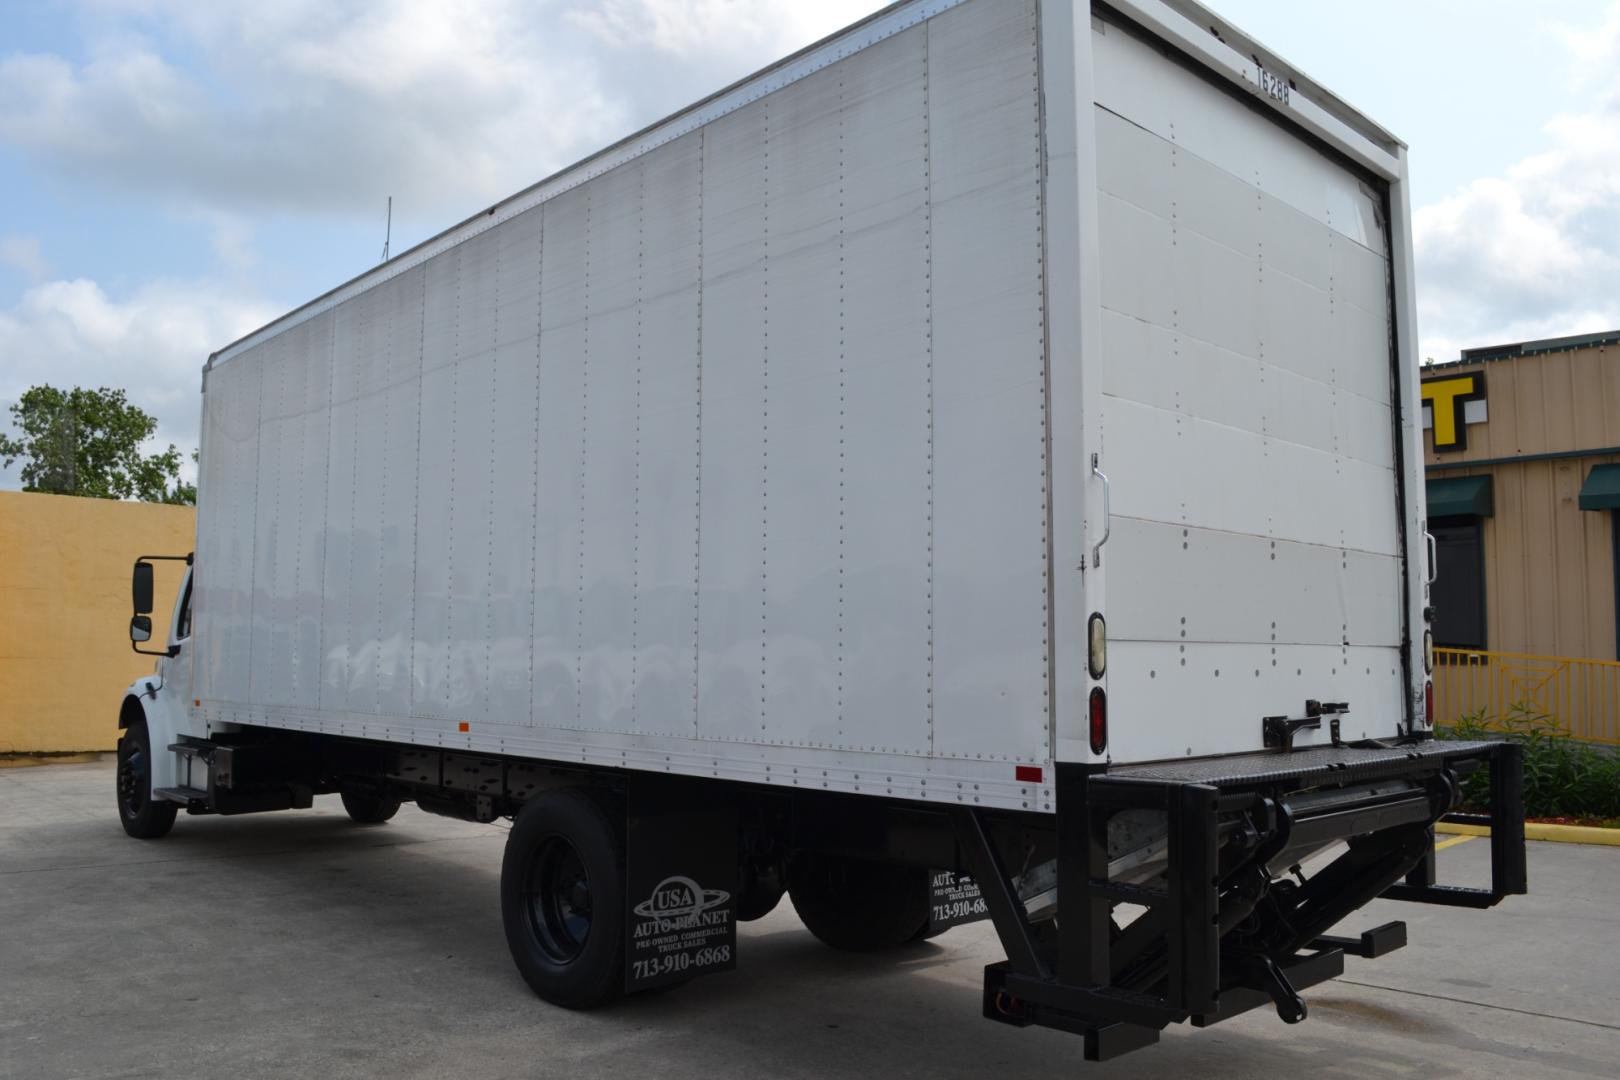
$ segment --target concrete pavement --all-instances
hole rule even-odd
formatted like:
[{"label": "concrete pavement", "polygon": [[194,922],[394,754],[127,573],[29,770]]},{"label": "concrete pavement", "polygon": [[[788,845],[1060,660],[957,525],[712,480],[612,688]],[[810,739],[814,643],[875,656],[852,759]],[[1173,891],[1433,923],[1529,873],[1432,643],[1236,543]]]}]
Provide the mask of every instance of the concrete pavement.
[{"label": "concrete pavement", "polygon": [[[885,957],[848,956],[823,948],[800,926],[789,904],[741,930],[739,969],[594,1014],[567,1013],[534,999],[509,962],[499,919],[497,884],[504,829],[434,818],[408,806],[388,826],[353,826],[333,796],[308,811],[233,818],[181,817],[170,837],[150,843],[126,839],[115,818],[111,756],[98,762],[0,770],[0,1077],[33,1080],[73,1077],[629,1077],[1006,1077],[1092,1073],[1100,1077],[1613,1077],[1620,1074],[1620,849],[1532,843],[1531,894],[1484,913],[1379,902],[1343,932],[1405,918],[1412,945],[1379,961],[1348,960],[1345,978],[1308,992],[1310,1020],[1290,1028],[1262,1009],[1206,1031],[1172,1027],[1158,1045],[1101,1067],[1082,1062],[1080,1040],[1054,1031],[1008,1028],[978,1018],[981,969],[1001,953],[988,925],[967,926]],[[1443,879],[1482,878],[1488,842],[1475,839],[1440,852]]]}]

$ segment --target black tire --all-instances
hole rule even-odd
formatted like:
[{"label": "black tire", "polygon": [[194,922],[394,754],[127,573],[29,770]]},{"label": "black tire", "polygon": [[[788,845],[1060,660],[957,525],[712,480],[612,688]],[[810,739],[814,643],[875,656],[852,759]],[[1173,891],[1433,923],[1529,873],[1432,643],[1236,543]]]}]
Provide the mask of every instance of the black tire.
[{"label": "black tire", "polygon": [[173,827],[178,809],[178,804],[152,797],[151,746],[147,725],[144,718],[131,721],[117,745],[116,791],[121,824],[128,835],[140,839],[156,839],[165,836]]},{"label": "black tire", "polygon": [[801,851],[789,865],[789,895],[800,918],[813,935],[831,947],[848,951],[867,952],[894,948],[910,942],[927,929],[929,909],[929,877],[926,869]]},{"label": "black tire", "polygon": [[776,908],[786,892],[785,872],[779,863],[759,864],[745,863],[741,869],[737,901],[736,919],[740,922],[750,922],[763,918]]},{"label": "black tire", "polygon": [[345,810],[354,822],[362,824],[382,824],[396,815],[402,803],[398,798],[390,798],[380,793],[345,790],[341,792],[340,797]]},{"label": "black tire", "polygon": [[509,948],[517,968],[536,994],[548,1002],[571,1009],[592,1009],[618,999],[624,987],[625,858],[623,812],[616,800],[586,789],[564,789],[537,796],[520,811],[506,843],[501,880],[502,916]]}]

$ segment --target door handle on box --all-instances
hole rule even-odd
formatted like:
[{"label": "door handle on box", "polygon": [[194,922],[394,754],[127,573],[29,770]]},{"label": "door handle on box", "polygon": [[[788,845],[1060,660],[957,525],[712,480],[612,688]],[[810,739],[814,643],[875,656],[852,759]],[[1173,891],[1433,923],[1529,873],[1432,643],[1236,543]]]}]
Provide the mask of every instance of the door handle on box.
[{"label": "door handle on box", "polygon": [[1092,474],[1102,481],[1103,489],[1103,531],[1093,550],[1093,566],[1100,567],[1101,562],[1101,549],[1108,541],[1111,529],[1110,486],[1108,477],[1100,468],[1100,455],[1095,452],[1092,456]]}]

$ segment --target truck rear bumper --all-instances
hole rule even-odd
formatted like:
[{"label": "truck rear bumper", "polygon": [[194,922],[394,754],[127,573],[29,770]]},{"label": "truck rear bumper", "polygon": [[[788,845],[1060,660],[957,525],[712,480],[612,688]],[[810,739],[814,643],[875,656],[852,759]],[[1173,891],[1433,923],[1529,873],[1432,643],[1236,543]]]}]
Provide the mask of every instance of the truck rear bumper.
[{"label": "truck rear bumper", "polygon": [[[1356,938],[1329,937],[1331,927],[1376,897],[1485,908],[1526,889],[1522,800],[1522,749],[1510,743],[1428,741],[1316,748],[1293,752],[1091,770],[1062,764],[1058,769],[1057,905],[1054,919],[1035,923],[979,817],[965,809],[956,818],[958,843],[980,886],[1009,957],[986,970],[985,1016],[1008,1023],[1045,1025],[1084,1034],[1088,1059],[1107,1058],[1152,1042],[1169,1023],[1213,1024],[1269,1001],[1288,1023],[1305,1018],[1300,989],[1342,973],[1344,954],[1374,957],[1406,943],[1404,924],[1390,924]],[[1460,779],[1483,767],[1491,775],[1491,877],[1487,887],[1463,888],[1434,882],[1434,823],[1454,807]],[[1156,875],[1119,881],[1118,834],[1110,852],[1110,821],[1121,812],[1160,816],[1167,849]],[[1298,865],[1314,852],[1332,856],[1307,876]]]}]

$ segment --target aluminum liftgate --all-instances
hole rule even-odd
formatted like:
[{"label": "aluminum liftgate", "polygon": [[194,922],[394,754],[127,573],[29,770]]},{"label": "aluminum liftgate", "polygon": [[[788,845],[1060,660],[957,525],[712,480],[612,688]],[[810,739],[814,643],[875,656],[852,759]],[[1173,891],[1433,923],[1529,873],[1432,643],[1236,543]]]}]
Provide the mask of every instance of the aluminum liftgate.
[{"label": "aluminum liftgate", "polygon": [[[1104,1060],[1157,1041],[1160,1029],[1183,1020],[1205,1027],[1271,1001],[1285,1022],[1299,1022],[1307,1012],[1299,991],[1343,973],[1345,954],[1374,958],[1406,944],[1404,923],[1391,923],[1353,939],[1326,935],[1337,922],[1376,897],[1483,908],[1526,890],[1522,797],[1522,748],[1507,743],[1422,741],[1406,744],[1323,747],[1288,754],[1116,768],[1105,773],[1077,765],[1058,765],[1058,903],[1056,919],[1033,924],[979,811],[961,809],[953,820],[961,856],[980,886],[1009,959],[986,968],[984,1015],[1015,1026],[1042,1025],[1084,1035],[1087,1059]],[[1454,805],[1460,779],[1482,767],[1490,770],[1491,880],[1487,889],[1435,885],[1433,825]],[[1161,811],[1167,815],[1168,867],[1160,888],[1109,880],[1109,819],[1119,811]],[[1290,855],[1344,839],[1348,850],[1307,880]],[[1143,906],[1146,913],[1121,928],[1112,917],[1115,902]],[[1298,879],[1270,880],[1273,864]]]}]

